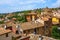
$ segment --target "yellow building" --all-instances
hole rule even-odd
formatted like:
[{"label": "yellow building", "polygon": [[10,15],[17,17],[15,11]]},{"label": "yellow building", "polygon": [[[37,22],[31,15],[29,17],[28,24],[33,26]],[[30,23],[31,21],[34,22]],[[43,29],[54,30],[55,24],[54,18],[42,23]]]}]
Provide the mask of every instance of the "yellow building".
[{"label": "yellow building", "polygon": [[59,19],[55,17],[53,17],[52,20],[52,22],[56,22],[59,23]]}]

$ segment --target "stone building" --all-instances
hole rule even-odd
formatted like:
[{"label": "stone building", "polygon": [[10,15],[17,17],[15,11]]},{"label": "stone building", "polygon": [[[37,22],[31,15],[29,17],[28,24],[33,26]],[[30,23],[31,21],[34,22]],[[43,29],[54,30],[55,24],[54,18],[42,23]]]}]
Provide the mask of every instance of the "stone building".
[{"label": "stone building", "polygon": [[31,13],[27,13],[25,16],[27,21],[34,21],[36,19],[37,15],[36,13],[32,11]]},{"label": "stone building", "polygon": [[22,23],[20,24],[21,28],[25,31],[23,32],[27,34],[33,33],[34,34],[39,34],[43,35],[44,33],[44,28],[43,27],[44,25],[40,23],[30,22],[24,22],[26,23]]},{"label": "stone building", "polygon": [[40,13],[42,14],[43,12],[43,15],[47,15],[52,16],[52,9],[50,8],[43,8],[42,10],[44,11]]}]

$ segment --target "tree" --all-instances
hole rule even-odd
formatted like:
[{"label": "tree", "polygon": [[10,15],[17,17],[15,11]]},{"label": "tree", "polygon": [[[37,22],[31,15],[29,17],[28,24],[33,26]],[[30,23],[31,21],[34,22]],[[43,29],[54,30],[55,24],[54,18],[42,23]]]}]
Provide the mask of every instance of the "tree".
[{"label": "tree", "polygon": [[60,33],[58,29],[58,26],[52,26],[52,37],[58,39],[60,39]]},{"label": "tree", "polygon": [[0,21],[0,24],[3,24],[4,22],[5,21]]},{"label": "tree", "polygon": [[3,18],[3,15],[0,15],[0,18]]},{"label": "tree", "polygon": [[40,9],[36,9],[37,13],[40,14],[42,10],[41,7]]}]

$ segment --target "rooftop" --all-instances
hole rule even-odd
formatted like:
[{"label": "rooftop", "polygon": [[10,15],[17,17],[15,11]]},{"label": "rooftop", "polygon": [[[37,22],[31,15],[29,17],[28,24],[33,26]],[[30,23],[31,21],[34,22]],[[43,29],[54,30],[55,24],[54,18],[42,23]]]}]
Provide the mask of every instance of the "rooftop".
[{"label": "rooftop", "polygon": [[42,23],[37,23],[30,21],[32,22],[28,22],[22,23],[20,25],[23,30],[25,30],[37,28],[44,26]]}]

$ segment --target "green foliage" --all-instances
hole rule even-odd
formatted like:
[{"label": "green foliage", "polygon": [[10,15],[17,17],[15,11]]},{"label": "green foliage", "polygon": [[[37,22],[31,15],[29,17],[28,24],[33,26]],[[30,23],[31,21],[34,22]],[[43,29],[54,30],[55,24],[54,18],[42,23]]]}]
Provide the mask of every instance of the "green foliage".
[{"label": "green foliage", "polygon": [[12,17],[8,17],[8,19],[12,19]]},{"label": "green foliage", "polygon": [[32,11],[30,10],[27,10],[23,11],[15,12],[15,14],[22,13],[28,13]]},{"label": "green foliage", "polygon": [[22,22],[26,22],[25,16],[21,16],[17,18],[17,21]]},{"label": "green foliage", "polygon": [[4,22],[5,21],[0,21],[0,24],[3,24]]},{"label": "green foliage", "polygon": [[22,16],[14,15],[14,16],[7,18],[9,19],[16,18],[15,22],[26,22],[25,17],[26,16]]},{"label": "green foliage", "polygon": [[58,29],[58,26],[52,26],[52,37],[58,39],[60,39],[60,33]]},{"label": "green foliage", "polygon": [[39,13],[40,14],[42,10],[41,11],[41,7],[40,9],[36,9],[37,13]]},{"label": "green foliage", "polygon": [[0,15],[0,18],[3,18],[3,15]]}]

